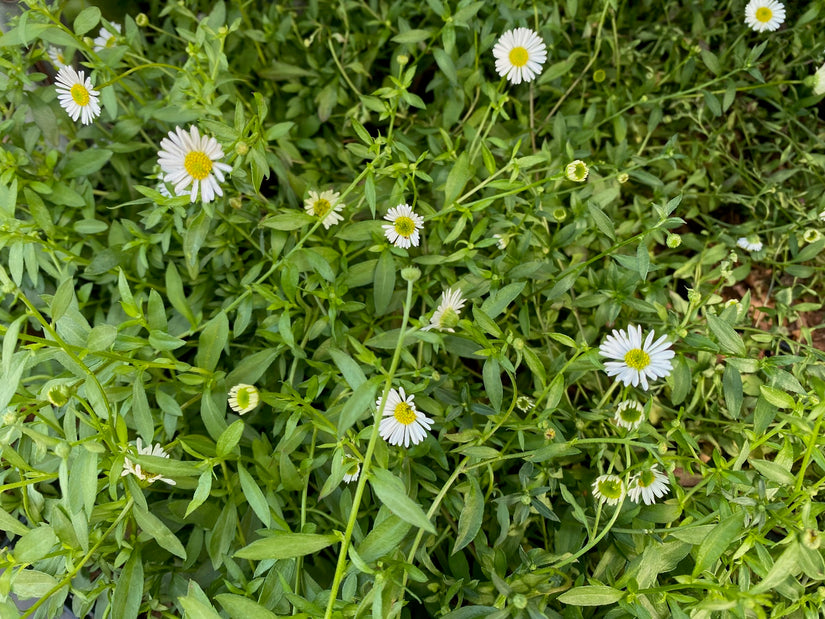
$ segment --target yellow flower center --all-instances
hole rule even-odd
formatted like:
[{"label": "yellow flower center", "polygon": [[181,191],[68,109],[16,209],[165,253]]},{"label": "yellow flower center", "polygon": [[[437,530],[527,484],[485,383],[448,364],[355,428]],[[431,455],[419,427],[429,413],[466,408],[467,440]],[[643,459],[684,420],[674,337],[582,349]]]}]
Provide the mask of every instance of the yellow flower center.
[{"label": "yellow flower center", "polygon": [[415,231],[415,222],[410,217],[400,216],[394,222],[394,229],[397,234],[404,237],[410,237]]},{"label": "yellow flower center", "polygon": [[756,10],[755,18],[762,23],[766,23],[770,21],[773,15],[773,13],[771,9],[767,7],[761,7]]},{"label": "yellow flower center", "polygon": [[116,36],[113,35],[108,38],[105,45],[106,48],[111,48],[115,46],[117,41],[116,40]]},{"label": "yellow flower center", "polygon": [[79,106],[84,107],[88,104],[90,100],[90,96],[88,91],[83,84],[78,83],[71,86],[70,93],[72,98]]},{"label": "yellow flower center", "polygon": [[516,67],[522,67],[526,65],[529,58],[528,52],[525,48],[521,46],[517,46],[512,49],[509,53],[509,60],[512,65]]},{"label": "yellow flower center", "polygon": [[242,409],[246,409],[250,404],[250,395],[249,390],[243,389],[238,390],[236,397],[237,402],[238,406]]},{"label": "yellow flower center", "polygon": [[329,201],[320,197],[313,205],[313,210],[314,214],[320,218],[322,218],[331,210],[331,205]]},{"label": "yellow flower center", "polygon": [[210,158],[203,151],[191,151],[186,156],[184,162],[184,166],[188,174],[196,180],[200,181],[206,178],[212,170],[213,164]]},{"label": "yellow flower center", "polygon": [[637,348],[629,351],[624,358],[625,363],[631,368],[637,370],[642,370],[650,364],[650,357],[646,352]]},{"label": "yellow flower center", "polygon": [[412,424],[416,419],[416,413],[412,406],[411,406],[405,402],[400,402],[395,408],[393,415],[398,422],[406,426]]}]

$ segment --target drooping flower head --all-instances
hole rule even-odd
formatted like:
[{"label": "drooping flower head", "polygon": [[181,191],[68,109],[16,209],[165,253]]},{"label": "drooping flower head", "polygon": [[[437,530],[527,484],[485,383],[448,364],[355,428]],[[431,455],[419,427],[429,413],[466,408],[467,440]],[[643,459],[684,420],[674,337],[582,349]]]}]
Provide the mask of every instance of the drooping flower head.
[{"label": "drooping flower head", "polygon": [[613,360],[605,362],[607,376],[614,376],[626,386],[636,386],[640,384],[644,390],[648,390],[648,378],[654,379],[668,376],[672,369],[671,360],[675,354],[670,348],[671,344],[665,335],[654,342],[655,332],[651,331],[643,342],[641,326],[630,325],[627,330],[613,330],[600,346],[599,354]]},{"label": "drooping flower head", "polygon": [[64,50],[53,46],[49,46],[47,53],[52,63],[59,69],[60,69],[68,64],[67,58]]},{"label": "drooping flower head", "polygon": [[602,502],[605,502],[610,505],[616,505],[624,497],[625,491],[624,483],[618,476],[609,474],[607,475],[602,475],[596,478],[592,485],[592,491],[594,498]]},{"label": "drooping flower head", "polygon": [[423,229],[424,221],[422,217],[416,214],[408,204],[402,204],[389,210],[383,218],[392,223],[383,225],[384,233],[387,239],[397,247],[408,249],[411,246],[418,246],[420,241],[420,235],[419,231]]},{"label": "drooping flower head", "polygon": [[326,229],[344,220],[342,216],[338,214],[345,206],[339,199],[340,193],[328,190],[319,194],[315,191],[308,191],[308,197],[304,204],[305,210],[308,214],[319,218]]},{"label": "drooping flower head", "polygon": [[95,90],[90,78],[85,77],[84,71],[77,71],[72,67],[67,65],[60,68],[55,79],[59,103],[74,121],[81,120],[82,124],[87,125],[100,115],[101,109],[99,103],[99,92]]},{"label": "drooping flower head", "polygon": [[665,474],[658,470],[658,465],[654,465],[648,469],[643,470],[631,479],[628,486],[628,495],[631,500],[636,503],[640,502],[640,498],[647,506],[655,503],[656,499],[665,495],[668,491],[669,482],[668,478]]},{"label": "drooping flower head", "polygon": [[360,474],[360,464],[355,458],[345,457],[343,461],[343,465],[345,472],[342,480],[347,483],[350,483],[357,480]]},{"label": "drooping flower head", "polygon": [[[380,424],[379,431],[382,438],[392,445],[402,445],[407,448],[410,444],[416,445],[425,439],[434,421],[416,409],[413,395],[407,396],[403,388],[397,390],[392,388],[389,393],[382,413],[383,417]],[[377,408],[382,404],[380,397],[376,402]]]},{"label": "drooping flower head", "polygon": [[200,190],[202,202],[207,203],[224,194],[218,182],[224,182],[224,173],[231,171],[232,167],[219,161],[224,155],[222,148],[215,138],[210,136],[200,136],[197,126],[191,126],[188,132],[178,127],[160,142],[161,149],[158,154],[158,163],[165,174],[163,180],[174,185],[176,196],[190,194],[190,202],[194,203]]},{"label": "drooping flower head", "polygon": [[584,182],[587,178],[589,174],[589,168],[586,163],[580,160],[575,160],[568,164],[565,169],[565,177],[569,180],[575,182]]},{"label": "drooping flower head", "polygon": [[763,250],[763,244],[757,235],[750,237],[740,237],[737,241],[737,246],[750,252],[757,252]]},{"label": "drooping flower head", "polygon": [[241,383],[232,387],[228,394],[228,404],[232,410],[240,414],[245,414],[255,409],[258,405],[260,401],[260,395],[258,389],[252,385]]},{"label": "drooping flower head", "polygon": [[814,73],[812,83],[812,89],[815,95],[820,95],[825,94],[825,64],[824,64]]},{"label": "drooping flower head", "polygon": [[109,30],[105,27],[101,27],[98,35],[93,42],[95,52],[99,52],[105,49],[114,47],[117,43],[117,38],[122,29],[121,25],[113,22],[111,25],[116,32],[114,33]]},{"label": "drooping flower head", "polygon": [[639,427],[645,418],[644,413],[644,408],[642,404],[635,400],[624,400],[618,404],[614,418],[614,422],[619,426],[629,430],[633,430]]},{"label": "drooping flower head", "polygon": [[507,31],[499,39],[493,49],[493,54],[496,60],[496,70],[500,76],[505,77],[513,84],[532,81],[542,70],[542,66],[547,59],[546,45],[536,32],[528,28],[521,27]]},{"label": "drooping flower head", "polygon": [[774,31],[778,29],[785,20],[785,8],[783,4],[776,0],[751,0],[747,5],[745,9],[745,21],[747,25],[757,32]]},{"label": "drooping flower head", "polygon": [[[140,480],[152,483],[159,480],[171,485],[176,485],[176,481],[165,477],[159,474],[152,474],[144,470],[140,464],[135,464],[127,457],[125,457],[121,477],[131,474],[135,476]],[[160,444],[150,445],[143,447],[142,440],[139,436],[136,441],[136,448],[139,455],[148,455],[169,458],[169,456]]]},{"label": "drooping flower head", "polygon": [[434,329],[451,333],[454,333],[454,327],[458,324],[460,311],[464,305],[466,301],[462,296],[461,290],[457,288],[454,290],[451,288],[442,293],[441,303],[435,311],[429,324],[422,328],[423,331]]}]

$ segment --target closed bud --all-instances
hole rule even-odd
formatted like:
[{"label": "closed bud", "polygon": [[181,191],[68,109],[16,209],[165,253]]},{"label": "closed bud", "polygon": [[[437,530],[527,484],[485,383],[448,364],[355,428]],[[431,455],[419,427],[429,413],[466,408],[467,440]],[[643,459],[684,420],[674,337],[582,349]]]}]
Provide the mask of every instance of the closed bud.
[{"label": "closed bud", "polygon": [[414,282],[418,280],[421,275],[421,271],[417,267],[411,266],[407,266],[401,270],[402,278],[406,281],[410,282]]},{"label": "closed bud", "polygon": [[139,13],[135,19],[136,24],[140,27],[146,27],[149,23],[148,16],[144,13]]}]

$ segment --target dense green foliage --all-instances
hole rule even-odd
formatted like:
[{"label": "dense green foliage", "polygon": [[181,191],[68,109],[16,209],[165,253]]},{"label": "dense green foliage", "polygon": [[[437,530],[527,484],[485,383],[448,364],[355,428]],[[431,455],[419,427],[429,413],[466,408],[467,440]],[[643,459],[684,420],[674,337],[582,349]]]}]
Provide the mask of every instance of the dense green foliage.
[{"label": "dense green foliage", "polygon": [[[819,617],[825,575],[818,490],[825,483],[823,325],[825,171],[819,103],[810,79],[822,61],[822,4],[792,5],[780,31],[755,33],[744,24],[744,1],[529,2],[342,0],[338,2],[144,2],[142,10],[28,0],[0,38],[0,333],[3,337],[0,373],[0,527],[11,541],[0,557],[0,618],[18,616],[8,592],[37,601],[31,617],[53,617],[67,602],[79,616],[110,617],[515,617]],[[231,170],[215,202],[164,197],[158,189],[160,139],[190,124],[219,141]],[[669,337],[675,352],[670,375],[642,391],[606,376],[598,348],[611,331],[632,325]],[[496,73],[492,49],[502,32],[524,25],[547,43],[548,59],[536,81],[513,86]],[[401,386],[435,423],[424,442],[406,449],[378,438],[376,401]],[[99,90],[103,114],[88,126],[71,120],[57,100],[48,46],[58,46]],[[669,477],[668,493],[651,506],[623,497],[615,506],[592,496],[596,477],[615,473],[627,484],[655,464]],[[386,211],[407,202],[425,219],[419,246],[395,248],[382,233]],[[340,191],[344,221],[327,229],[303,208],[309,191]],[[422,329],[451,286],[467,299],[454,333]],[[237,384],[255,384],[262,403],[242,418],[227,406],[228,392]],[[641,401],[646,421],[636,430],[616,425],[615,408],[626,397]],[[114,45],[96,53],[91,39],[112,22],[123,25]],[[586,182],[565,179],[566,165],[578,159],[590,166]],[[136,454],[135,439],[162,445],[170,458]],[[174,484],[123,473],[125,458]],[[759,236],[764,246],[753,252],[737,247],[737,238]],[[361,465],[358,481],[342,481],[354,460]]]}]

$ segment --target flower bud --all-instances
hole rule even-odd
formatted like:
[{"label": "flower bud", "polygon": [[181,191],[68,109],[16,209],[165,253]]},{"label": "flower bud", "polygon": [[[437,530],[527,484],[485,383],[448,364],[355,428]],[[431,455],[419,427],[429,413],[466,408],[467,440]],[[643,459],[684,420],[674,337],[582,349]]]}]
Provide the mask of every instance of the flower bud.
[{"label": "flower bud", "polygon": [[407,266],[401,270],[402,278],[406,281],[411,282],[415,282],[420,278],[421,274],[420,270],[414,266]]},{"label": "flower bud", "polygon": [[668,234],[667,236],[666,243],[669,248],[674,249],[681,245],[681,236],[677,234]]},{"label": "flower bud", "polygon": [[575,182],[584,182],[587,178],[589,174],[589,169],[586,163],[580,160],[575,160],[567,165],[565,171],[565,177],[569,180]]},{"label": "flower bud", "polygon": [[135,23],[140,27],[145,27],[149,24],[149,20],[148,16],[144,13],[139,13],[135,19]]}]

